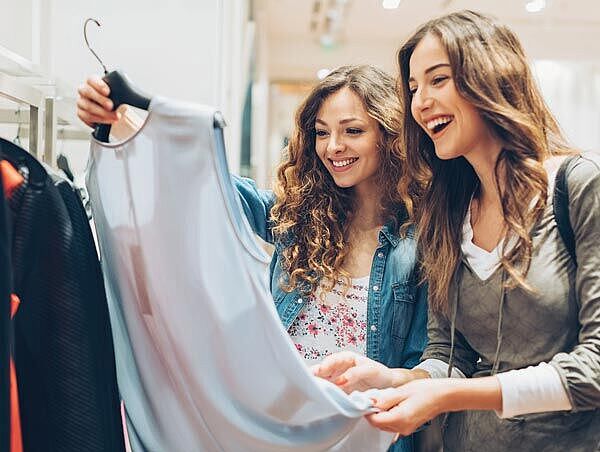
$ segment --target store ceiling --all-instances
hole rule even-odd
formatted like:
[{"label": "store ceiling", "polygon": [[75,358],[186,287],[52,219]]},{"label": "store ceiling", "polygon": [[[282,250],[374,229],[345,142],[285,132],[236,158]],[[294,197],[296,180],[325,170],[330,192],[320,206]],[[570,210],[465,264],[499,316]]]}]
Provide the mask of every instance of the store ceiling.
[{"label": "store ceiling", "polygon": [[525,5],[529,0],[402,0],[398,8],[393,10],[384,10],[380,0],[256,0],[258,15],[266,26],[269,71],[272,79],[283,80],[313,80],[317,70],[352,63],[372,63],[391,71],[395,70],[395,52],[404,39],[421,23],[433,17],[449,12],[462,9],[474,9],[491,14],[508,24],[518,33],[530,57],[540,59],[600,61],[600,2],[596,0],[546,0],[546,9],[536,13],[526,12]]}]

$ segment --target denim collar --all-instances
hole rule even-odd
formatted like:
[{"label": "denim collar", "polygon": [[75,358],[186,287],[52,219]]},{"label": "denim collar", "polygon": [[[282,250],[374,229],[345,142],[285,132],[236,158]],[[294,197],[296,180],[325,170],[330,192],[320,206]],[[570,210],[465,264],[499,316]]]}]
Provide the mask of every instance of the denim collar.
[{"label": "denim collar", "polygon": [[396,229],[393,222],[389,221],[384,225],[379,234],[379,240],[380,244],[384,244],[384,239],[386,240],[395,248],[398,244],[400,240],[399,236],[393,231]]}]

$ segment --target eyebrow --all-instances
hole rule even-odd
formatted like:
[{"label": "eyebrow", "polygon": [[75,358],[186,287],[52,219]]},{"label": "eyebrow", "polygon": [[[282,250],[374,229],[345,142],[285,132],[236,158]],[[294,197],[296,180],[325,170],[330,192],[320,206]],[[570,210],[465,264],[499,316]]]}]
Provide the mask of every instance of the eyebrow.
[{"label": "eyebrow", "polygon": [[[446,63],[441,63],[434,65],[425,70],[424,74],[428,74],[433,71],[441,67],[450,67],[450,64]],[[415,81],[414,77],[411,76],[408,81],[411,82],[411,81]]]},{"label": "eyebrow", "polygon": [[[362,121],[360,118],[352,117],[348,118],[347,118],[340,121],[340,124],[343,124],[348,123],[354,121]],[[317,123],[324,124],[322,125],[327,125],[327,123],[326,122],[322,120],[317,118],[315,121]]]}]

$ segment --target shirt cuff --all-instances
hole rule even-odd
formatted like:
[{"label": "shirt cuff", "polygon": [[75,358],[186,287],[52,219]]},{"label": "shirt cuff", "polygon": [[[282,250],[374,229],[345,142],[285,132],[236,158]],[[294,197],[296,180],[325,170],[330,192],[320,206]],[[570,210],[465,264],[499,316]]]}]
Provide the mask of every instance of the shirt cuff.
[{"label": "shirt cuff", "polygon": [[[432,358],[428,358],[413,368],[414,369],[420,369],[428,372],[431,378],[448,378],[448,369],[449,367],[447,363],[441,360]],[[453,366],[451,377],[456,378],[467,378],[460,370]]]},{"label": "shirt cuff", "polygon": [[508,418],[524,414],[569,410],[572,409],[566,390],[562,384],[559,374],[552,366],[546,363],[540,363],[539,365],[497,374],[496,375],[500,383],[502,396],[502,412],[496,412],[500,418]]}]

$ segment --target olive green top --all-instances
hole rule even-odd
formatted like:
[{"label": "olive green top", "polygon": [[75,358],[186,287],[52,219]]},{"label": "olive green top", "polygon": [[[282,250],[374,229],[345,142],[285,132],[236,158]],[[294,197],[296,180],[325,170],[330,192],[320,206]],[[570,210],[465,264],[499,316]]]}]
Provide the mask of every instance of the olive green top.
[{"label": "olive green top", "polygon": [[463,259],[455,274],[451,288],[448,314],[429,312],[429,343],[421,359],[440,359],[457,367],[468,377],[479,377],[547,362],[557,370],[573,407],[572,411],[534,414],[501,419],[493,412],[461,412],[448,415],[444,433],[445,451],[499,451],[512,450],[535,451],[594,451],[600,444],[600,155],[586,154],[578,158],[567,175],[570,219],[576,241],[577,266],[572,260],[561,238],[554,218],[551,192],[543,216],[532,232],[534,249],[527,282],[536,289],[533,294],[520,288],[503,290],[504,271],[500,268],[487,280],[481,280]]}]

